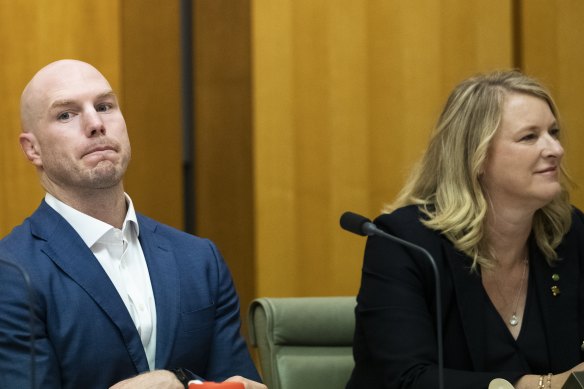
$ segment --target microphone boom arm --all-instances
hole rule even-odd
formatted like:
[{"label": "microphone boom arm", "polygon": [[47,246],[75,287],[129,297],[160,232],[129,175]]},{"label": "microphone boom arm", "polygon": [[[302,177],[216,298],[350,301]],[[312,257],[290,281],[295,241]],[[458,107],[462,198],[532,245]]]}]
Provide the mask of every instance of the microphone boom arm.
[{"label": "microphone boom arm", "polygon": [[388,239],[414,250],[422,253],[427,258],[431,265],[433,270],[435,281],[435,296],[437,344],[438,370],[438,379],[439,389],[444,389],[444,374],[443,351],[442,305],[441,302],[441,285],[439,272],[435,261],[431,254],[424,248],[387,233],[379,228],[372,222],[368,219],[360,215],[350,212],[345,212],[341,217],[340,223],[342,228],[350,232],[363,236],[376,236]]}]

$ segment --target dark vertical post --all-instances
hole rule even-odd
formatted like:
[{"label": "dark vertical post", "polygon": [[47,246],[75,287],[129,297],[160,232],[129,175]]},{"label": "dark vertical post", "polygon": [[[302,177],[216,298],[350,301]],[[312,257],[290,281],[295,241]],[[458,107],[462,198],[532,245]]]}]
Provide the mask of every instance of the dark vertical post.
[{"label": "dark vertical post", "polygon": [[182,152],[183,160],[183,194],[184,216],[184,228],[186,232],[195,234],[195,192],[194,188],[195,176],[194,166],[195,162],[195,146],[194,135],[195,131],[194,114],[193,71],[193,8],[192,4],[193,0],[180,0],[180,31],[181,53],[181,86],[182,132],[183,148]]},{"label": "dark vertical post", "polygon": [[511,4],[512,10],[511,9],[512,14],[511,18],[512,26],[512,62],[513,60],[512,66],[519,70],[524,71],[523,66],[523,15],[522,0],[513,0]]}]

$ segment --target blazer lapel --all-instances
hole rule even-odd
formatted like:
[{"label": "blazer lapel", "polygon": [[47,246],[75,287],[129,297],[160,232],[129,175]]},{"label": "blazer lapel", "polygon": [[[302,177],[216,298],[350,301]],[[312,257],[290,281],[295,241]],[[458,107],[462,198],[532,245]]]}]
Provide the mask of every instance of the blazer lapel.
[{"label": "blazer lapel", "polygon": [[[550,367],[552,371],[563,371],[572,367],[580,360],[580,345],[576,340],[580,339],[579,329],[578,290],[578,279],[580,271],[577,259],[565,257],[554,267],[550,267],[540,252],[536,247],[534,242],[530,241],[530,260],[537,299],[540,306],[549,352]],[[456,297],[464,330],[464,334],[470,353],[474,369],[478,371],[484,370],[485,362],[483,356],[485,337],[484,318],[486,306],[485,292],[482,287],[479,275],[469,275],[469,259],[450,246],[445,249],[450,251],[447,257],[453,278]],[[563,252],[578,253],[575,249],[567,249],[559,252],[561,258]],[[554,295],[551,289],[555,286],[559,289],[559,294]]]},{"label": "blazer lapel", "polygon": [[118,328],[121,333],[126,346],[138,373],[148,370],[148,364],[141,340],[129,313],[113,284],[91,251],[75,231],[62,217],[43,201],[37,212],[31,216],[32,234],[47,242],[42,251],[89,295]]},{"label": "blazer lapel", "polygon": [[456,299],[460,313],[460,317],[464,331],[465,340],[468,346],[473,366],[475,371],[483,371],[485,364],[483,353],[485,346],[484,326],[485,304],[484,293],[479,274],[470,273],[470,262],[468,257],[455,249],[452,245],[448,244],[445,248],[448,252],[445,256],[448,260],[449,266],[453,279]]},{"label": "blazer lapel", "polygon": [[[578,282],[580,271],[577,258],[577,250],[558,250],[561,260],[551,268],[538,250],[532,249],[531,254],[537,299],[540,306],[549,352],[549,358],[552,371],[563,371],[574,366],[580,359],[580,345],[578,341],[580,337],[579,331]],[[562,253],[572,253],[572,257],[562,257]]]},{"label": "blazer lapel", "polygon": [[179,274],[176,261],[170,242],[156,233],[157,223],[138,214],[140,226],[140,241],[147,263],[156,305],[157,326],[156,357],[156,368],[163,368],[168,366],[177,328],[180,311],[179,305],[180,301]]}]

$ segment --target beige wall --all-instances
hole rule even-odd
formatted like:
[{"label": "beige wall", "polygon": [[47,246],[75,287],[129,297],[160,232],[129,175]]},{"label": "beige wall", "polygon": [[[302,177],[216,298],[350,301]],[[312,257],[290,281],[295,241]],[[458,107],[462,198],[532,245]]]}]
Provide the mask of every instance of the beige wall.
[{"label": "beige wall", "polygon": [[[196,204],[198,233],[216,240],[231,267],[245,307],[253,296],[356,294],[364,241],[339,229],[337,220],[342,211],[350,209],[372,217],[397,193],[407,173],[424,148],[433,123],[449,90],[460,80],[476,72],[517,66],[545,80],[556,95],[569,135],[567,166],[578,184],[584,183],[584,170],[578,150],[584,145],[582,100],[584,41],[584,7],[580,1],[384,0],[194,0],[196,103]],[[42,195],[34,171],[21,154],[17,144],[19,91],[40,66],[64,56],[90,61],[105,73],[121,96],[133,146],[133,160],[127,178],[127,189],[142,212],[175,226],[182,227],[179,31],[178,1],[110,0],[95,2],[0,0],[0,89],[5,100],[0,109],[0,237],[36,208]],[[574,191],[574,204],[584,207],[583,191]]]}]

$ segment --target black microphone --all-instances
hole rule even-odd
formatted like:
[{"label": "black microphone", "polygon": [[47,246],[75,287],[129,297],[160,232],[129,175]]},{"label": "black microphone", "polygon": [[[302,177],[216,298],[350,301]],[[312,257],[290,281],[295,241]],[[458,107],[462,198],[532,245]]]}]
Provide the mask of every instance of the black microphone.
[{"label": "black microphone", "polygon": [[438,383],[440,389],[444,389],[443,343],[441,296],[441,292],[440,277],[436,263],[433,257],[427,250],[422,247],[394,236],[387,233],[380,229],[372,222],[368,218],[352,212],[344,212],[340,219],[340,224],[343,229],[361,236],[377,236],[391,240],[421,253],[427,258],[432,266],[435,278],[436,314],[437,347],[438,355]]},{"label": "black microphone", "polygon": [[24,280],[26,286],[28,297],[27,302],[29,313],[29,326],[30,334],[29,338],[30,358],[30,381],[32,389],[36,389],[35,354],[35,346],[34,323],[34,295],[31,280],[30,282],[30,277],[26,270],[16,263],[0,258],[0,264],[14,268],[18,271]]}]

